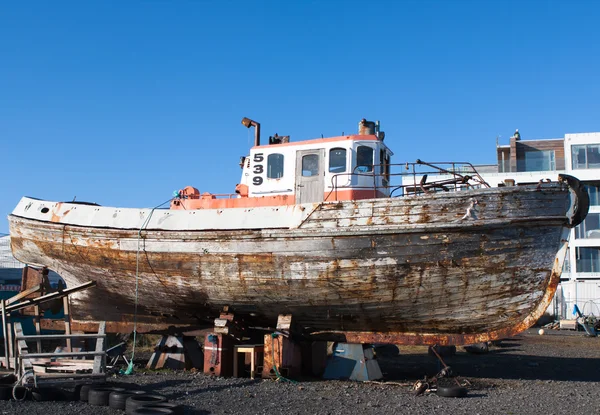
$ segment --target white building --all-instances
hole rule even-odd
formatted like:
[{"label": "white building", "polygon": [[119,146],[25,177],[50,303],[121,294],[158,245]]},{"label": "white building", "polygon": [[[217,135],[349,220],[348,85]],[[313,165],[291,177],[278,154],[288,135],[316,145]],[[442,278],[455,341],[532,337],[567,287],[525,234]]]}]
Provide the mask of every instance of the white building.
[{"label": "white building", "polygon": [[[0,237],[0,298],[8,298],[21,290],[21,284],[22,270],[25,265],[14,258],[10,248],[10,236],[6,235]],[[49,276],[50,284],[54,287],[58,286],[58,281],[61,280],[60,276],[51,270],[48,275]]]}]

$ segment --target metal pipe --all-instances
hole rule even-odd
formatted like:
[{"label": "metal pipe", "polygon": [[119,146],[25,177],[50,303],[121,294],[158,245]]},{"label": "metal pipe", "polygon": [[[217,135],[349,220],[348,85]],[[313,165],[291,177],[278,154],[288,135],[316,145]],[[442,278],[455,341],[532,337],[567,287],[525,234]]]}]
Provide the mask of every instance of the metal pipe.
[{"label": "metal pipe", "polygon": [[259,146],[260,144],[260,123],[257,122],[246,117],[244,117],[241,122],[245,127],[249,128],[252,126],[256,127],[255,128],[255,139],[254,146]]}]

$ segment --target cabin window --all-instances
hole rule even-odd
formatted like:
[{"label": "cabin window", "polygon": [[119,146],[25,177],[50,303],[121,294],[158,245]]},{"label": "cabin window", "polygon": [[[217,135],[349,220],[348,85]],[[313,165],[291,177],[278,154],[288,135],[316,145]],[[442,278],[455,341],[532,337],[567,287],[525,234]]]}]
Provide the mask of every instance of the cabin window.
[{"label": "cabin window", "polygon": [[283,177],[284,171],[284,158],[283,154],[275,153],[268,155],[267,161],[267,177],[271,179],[278,179]]},{"label": "cabin window", "polygon": [[302,176],[306,177],[310,177],[318,175],[319,171],[319,155],[315,154],[309,154],[302,157]]},{"label": "cabin window", "polygon": [[340,148],[332,148],[329,153],[329,172],[336,173],[341,173],[346,172],[346,149]]},{"label": "cabin window", "polygon": [[572,146],[572,169],[583,169],[600,168],[600,144],[589,144],[587,145],[576,145]]},{"label": "cabin window", "polygon": [[374,151],[371,147],[363,146],[359,146],[357,150],[357,166],[356,170],[361,173],[372,172],[373,168]]}]

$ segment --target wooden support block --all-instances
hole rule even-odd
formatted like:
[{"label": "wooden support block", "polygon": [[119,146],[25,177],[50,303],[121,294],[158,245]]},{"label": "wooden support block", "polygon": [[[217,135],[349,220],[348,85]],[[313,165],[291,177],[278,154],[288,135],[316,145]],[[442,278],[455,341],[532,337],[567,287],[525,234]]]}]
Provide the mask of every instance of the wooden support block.
[{"label": "wooden support block", "polygon": [[233,350],[236,340],[230,336],[219,333],[209,333],[205,336],[204,347],[204,373],[217,376],[223,376],[225,377],[232,376],[233,372]]},{"label": "wooden support block", "polygon": [[264,364],[262,374],[262,378],[276,378],[278,371],[282,376],[289,377],[298,377],[301,372],[301,351],[300,346],[287,337],[280,334],[271,335],[271,333],[264,336]]}]

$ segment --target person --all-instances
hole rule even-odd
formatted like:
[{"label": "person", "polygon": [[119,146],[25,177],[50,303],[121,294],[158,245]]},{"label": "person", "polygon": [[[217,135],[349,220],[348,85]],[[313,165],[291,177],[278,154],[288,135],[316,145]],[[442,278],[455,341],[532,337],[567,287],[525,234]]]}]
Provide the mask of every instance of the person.
[{"label": "person", "polygon": [[521,137],[520,136],[519,130],[517,128],[513,136],[516,140],[520,140]]}]

